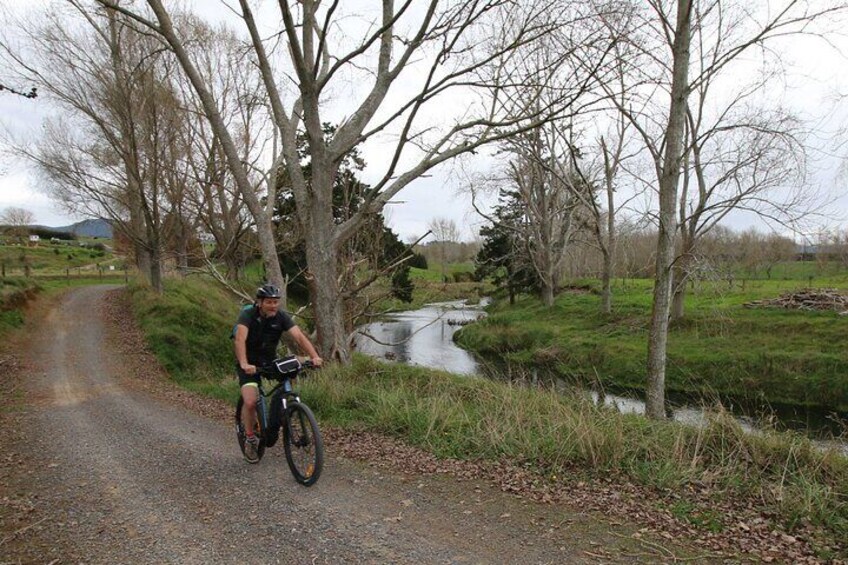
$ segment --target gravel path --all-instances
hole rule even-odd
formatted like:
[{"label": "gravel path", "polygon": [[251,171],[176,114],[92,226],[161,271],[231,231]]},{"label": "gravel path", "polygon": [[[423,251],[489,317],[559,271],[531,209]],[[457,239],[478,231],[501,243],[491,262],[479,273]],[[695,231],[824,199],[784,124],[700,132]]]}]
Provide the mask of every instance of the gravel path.
[{"label": "gravel path", "polygon": [[[613,523],[576,510],[530,502],[502,492],[481,481],[458,481],[448,476],[397,473],[341,457],[328,441],[328,459],[321,480],[310,489],[296,484],[287,469],[281,448],[272,448],[259,465],[247,465],[240,456],[228,421],[186,409],[185,394],[163,382],[152,389],[128,381],[140,372],[159,373],[147,357],[127,355],[113,345],[104,307],[115,295],[105,286],[72,289],[59,304],[37,306],[29,315],[32,323],[3,359],[0,464],[0,562],[69,563],[506,563],[659,562],[668,550],[649,550],[632,525]],[[121,304],[110,303],[122,319]]]}]

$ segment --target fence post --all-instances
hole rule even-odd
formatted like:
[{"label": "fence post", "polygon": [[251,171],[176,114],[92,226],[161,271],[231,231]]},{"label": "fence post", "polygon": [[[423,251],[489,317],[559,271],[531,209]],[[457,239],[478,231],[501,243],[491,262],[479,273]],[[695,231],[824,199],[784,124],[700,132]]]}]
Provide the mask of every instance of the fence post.
[{"label": "fence post", "polygon": [[126,266],[125,266],[124,270],[125,278],[125,283],[128,283],[128,270]]},{"label": "fence post", "polygon": [[2,262],[2,278],[5,279],[6,277],[6,263],[4,262]]}]

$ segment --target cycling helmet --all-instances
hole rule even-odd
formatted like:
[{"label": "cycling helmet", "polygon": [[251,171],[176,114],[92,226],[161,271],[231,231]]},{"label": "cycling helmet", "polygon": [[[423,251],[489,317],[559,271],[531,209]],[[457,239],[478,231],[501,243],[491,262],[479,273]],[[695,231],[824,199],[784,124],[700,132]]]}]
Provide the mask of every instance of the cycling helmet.
[{"label": "cycling helmet", "polygon": [[281,292],[279,288],[271,284],[265,284],[257,289],[256,296],[257,299],[274,298],[278,299],[281,298]]}]

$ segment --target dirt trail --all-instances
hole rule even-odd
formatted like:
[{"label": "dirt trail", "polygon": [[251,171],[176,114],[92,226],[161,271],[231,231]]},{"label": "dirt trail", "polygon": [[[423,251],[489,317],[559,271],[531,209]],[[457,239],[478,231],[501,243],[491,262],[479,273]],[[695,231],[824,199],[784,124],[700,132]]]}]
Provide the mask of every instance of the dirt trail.
[{"label": "dirt trail", "polygon": [[0,422],[4,430],[0,447],[0,562],[79,563],[228,563],[505,563],[658,562],[660,554],[632,537],[634,526],[617,524],[572,509],[526,502],[477,481],[458,482],[450,477],[396,474],[337,456],[330,441],[324,475],[312,489],[297,486],[286,467],[281,448],[272,448],[259,465],[247,465],[241,458],[228,422],[194,413],[172,399],[183,392],[147,393],[128,381],[129,368],[140,361],[112,347],[101,307],[110,287],[88,287],[70,291],[59,305],[36,312],[19,346],[1,367],[3,400]]}]

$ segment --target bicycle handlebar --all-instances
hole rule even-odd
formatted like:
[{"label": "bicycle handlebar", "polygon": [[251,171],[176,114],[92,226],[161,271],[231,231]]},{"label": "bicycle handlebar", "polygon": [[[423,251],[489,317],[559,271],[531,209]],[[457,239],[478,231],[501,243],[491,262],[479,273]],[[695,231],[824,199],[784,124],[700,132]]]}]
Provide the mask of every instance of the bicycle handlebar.
[{"label": "bicycle handlebar", "polygon": [[257,367],[257,373],[268,378],[294,378],[305,369],[312,369],[316,368],[311,359],[300,361],[297,357],[278,358],[268,365]]}]

